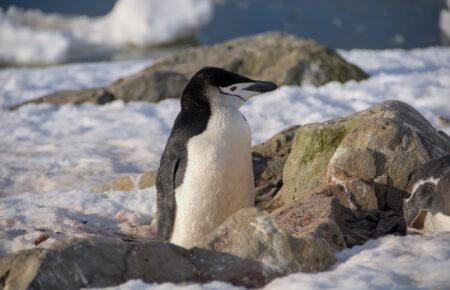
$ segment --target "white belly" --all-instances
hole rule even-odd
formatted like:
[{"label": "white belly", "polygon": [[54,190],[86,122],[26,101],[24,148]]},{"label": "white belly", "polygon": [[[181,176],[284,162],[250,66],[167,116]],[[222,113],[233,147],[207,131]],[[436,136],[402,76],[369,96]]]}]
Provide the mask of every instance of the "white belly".
[{"label": "white belly", "polygon": [[207,129],[201,134],[190,139],[187,145],[188,161],[182,185],[176,191],[176,213],[174,227],[171,240],[172,243],[188,248],[195,246],[202,238],[216,228],[226,219],[238,210],[245,207],[254,206],[254,181],[251,157],[251,143],[250,130],[247,123],[239,113],[227,111],[228,112],[215,112],[208,123]]}]

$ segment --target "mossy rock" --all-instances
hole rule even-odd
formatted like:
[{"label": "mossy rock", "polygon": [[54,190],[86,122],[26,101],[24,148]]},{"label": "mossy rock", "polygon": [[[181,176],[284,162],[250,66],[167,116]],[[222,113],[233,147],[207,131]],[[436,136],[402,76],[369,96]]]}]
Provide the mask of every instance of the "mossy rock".
[{"label": "mossy rock", "polygon": [[427,120],[418,112],[407,104],[397,101],[386,101],[363,111],[338,119],[322,123],[305,125],[297,129],[292,146],[291,152],[288,157],[283,171],[283,185],[281,189],[268,205],[266,209],[273,209],[289,203],[295,200],[301,200],[307,197],[311,192],[329,184],[342,184],[348,192],[349,206],[356,209],[369,210],[392,210],[397,212],[402,210],[402,200],[407,196],[406,187],[411,176],[421,165],[424,161],[424,156],[429,159],[437,158],[450,152],[450,141],[441,133],[437,132]]}]

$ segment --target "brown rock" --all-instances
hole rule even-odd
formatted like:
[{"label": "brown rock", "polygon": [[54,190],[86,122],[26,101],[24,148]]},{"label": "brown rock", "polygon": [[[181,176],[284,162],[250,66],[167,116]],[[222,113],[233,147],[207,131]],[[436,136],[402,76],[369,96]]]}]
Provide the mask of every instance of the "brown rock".
[{"label": "brown rock", "polygon": [[346,248],[346,244],[342,233],[337,223],[343,223],[345,217],[344,212],[350,213],[346,208],[341,205],[336,197],[341,194],[346,194],[343,187],[334,185],[326,188],[319,192],[312,194],[302,201],[296,201],[278,209],[271,213],[276,223],[295,238],[312,239],[324,239],[335,252]]},{"label": "brown rock", "polygon": [[363,244],[369,240],[375,238],[388,234],[405,234],[405,225],[403,219],[399,216],[392,212],[384,212],[376,210],[362,210],[356,208],[351,200],[351,193],[345,190],[344,186],[338,185],[330,185],[312,193],[302,200],[297,200],[276,210],[271,214],[279,226],[295,237],[325,241],[328,246],[334,251],[339,251],[347,247]]},{"label": "brown rock", "polygon": [[330,247],[322,239],[297,239],[293,237],[280,228],[269,215],[254,208],[246,208],[239,211],[229,218],[220,226],[201,241],[198,247],[223,252],[237,256],[244,259],[248,259],[262,263],[265,270],[280,275],[299,271],[312,272],[323,270],[329,267],[336,260]]},{"label": "brown rock", "polygon": [[156,174],[156,170],[152,170],[140,174],[126,175],[120,176],[99,186],[90,189],[94,192],[121,191],[130,191],[134,190],[147,188],[153,186],[155,183]]}]

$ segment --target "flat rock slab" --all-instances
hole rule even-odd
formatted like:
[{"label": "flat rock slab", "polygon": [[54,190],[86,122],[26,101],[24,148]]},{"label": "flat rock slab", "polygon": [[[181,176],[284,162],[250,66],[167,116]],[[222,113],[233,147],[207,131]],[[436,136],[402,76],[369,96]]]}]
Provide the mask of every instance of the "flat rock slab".
[{"label": "flat rock slab", "polygon": [[32,250],[26,250],[4,257],[0,257],[0,288],[7,290],[38,289],[75,289],[95,287],[104,287],[118,285],[132,279],[140,279],[149,283],[154,282],[158,283],[169,282],[177,283],[184,282],[204,282],[218,280],[248,287],[261,287],[274,277],[274,273],[267,273],[259,263],[232,255],[204,249],[195,249],[188,250],[168,243],[156,242],[134,243],[106,238],[97,238],[88,240],[76,240],[60,242],[50,249],[37,248]]},{"label": "flat rock slab", "polygon": [[215,45],[191,48],[162,59],[140,72],[120,79],[105,87],[72,91],[60,91],[13,106],[11,109],[15,109],[27,103],[48,103],[61,104],[68,103],[79,104],[87,102],[91,103],[102,104],[115,100],[156,102],[168,98],[178,98],[185,85],[191,76],[200,69],[206,66],[217,66],[255,79],[270,80],[280,85],[301,85],[310,84],[319,86],[331,81],[345,82],[351,80],[362,80],[368,78],[368,75],[356,66],[347,62],[333,50],[323,46],[312,40],[303,39],[285,33],[273,32],[252,36],[239,38]]}]

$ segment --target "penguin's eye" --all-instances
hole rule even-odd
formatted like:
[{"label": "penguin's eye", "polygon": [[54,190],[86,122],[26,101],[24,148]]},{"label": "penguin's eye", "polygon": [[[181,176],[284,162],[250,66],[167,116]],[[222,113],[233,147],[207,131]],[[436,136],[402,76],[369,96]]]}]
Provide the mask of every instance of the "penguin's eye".
[{"label": "penguin's eye", "polygon": [[231,91],[235,91],[236,90],[236,86],[234,86],[230,88]]}]

